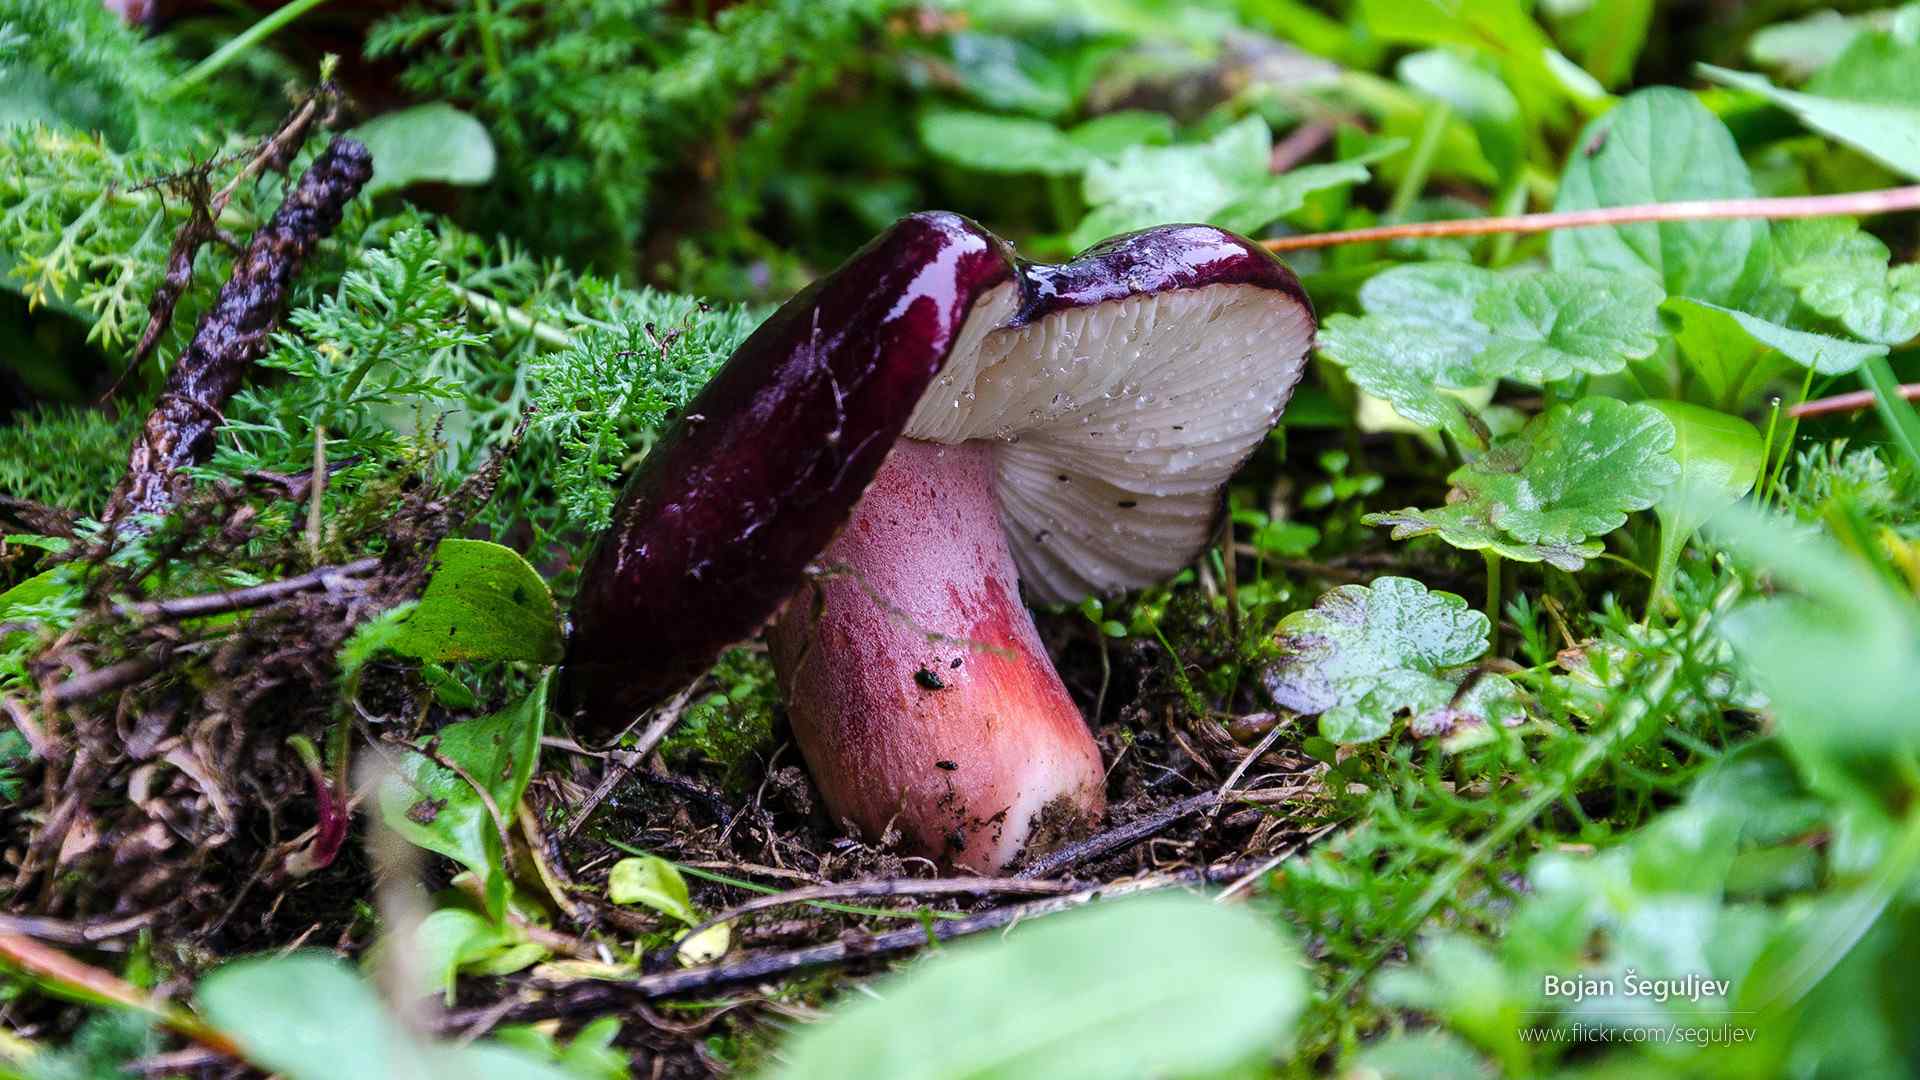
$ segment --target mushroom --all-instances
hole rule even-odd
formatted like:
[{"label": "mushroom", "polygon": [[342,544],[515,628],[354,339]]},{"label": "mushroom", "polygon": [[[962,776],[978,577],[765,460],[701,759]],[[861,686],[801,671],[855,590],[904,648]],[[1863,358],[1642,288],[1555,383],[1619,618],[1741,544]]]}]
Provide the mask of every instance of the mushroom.
[{"label": "mushroom", "polygon": [[705,669],[721,649],[773,619],[767,638],[797,742],[831,813],[876,838],[896,828],[909,851],[984,872],[1089,831],[1104,810],[1104,773],[1097,745],[1048,657],[1019,591],[1048,604],[1160,582],[1203,550],[1219,519],[1222,486],[1272,428],[1300,376],[1316,322],[1293,273],[1257,244],[1210,225],[1173,225],[1116,237],[1059,266],[1018,262],[1002,241],[959,215],[926,212],[905,218],[773,315],[734,355],[634,475],[581,581],[562,694],[588,726],[613,729]]}]

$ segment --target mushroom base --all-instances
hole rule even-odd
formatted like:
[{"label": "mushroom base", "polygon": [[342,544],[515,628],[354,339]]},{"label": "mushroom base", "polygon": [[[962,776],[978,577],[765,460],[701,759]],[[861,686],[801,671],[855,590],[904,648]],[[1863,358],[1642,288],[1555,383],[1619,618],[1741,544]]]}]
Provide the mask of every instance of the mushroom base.
[{"label": "mushroom base", "polygon": [[1050,662],[1019,594],[1015,566],[1001,527],[991,444],[942,445],[904,438],[895,448],[840,535],[817,561],[826,573],[788,602],[767,636],[797,740],[830,812],[876,838],[896,828],[911,852],[985,873],[998,871],[1033,844],[1055,844],[1091,829],[1104,811],[1104,768],[1089,730]]}]

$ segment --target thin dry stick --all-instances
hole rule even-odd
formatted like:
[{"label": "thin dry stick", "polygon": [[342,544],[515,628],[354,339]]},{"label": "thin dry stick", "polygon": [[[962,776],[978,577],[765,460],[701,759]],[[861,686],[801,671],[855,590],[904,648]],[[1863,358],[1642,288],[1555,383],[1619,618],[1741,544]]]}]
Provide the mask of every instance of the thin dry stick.
[{"label": "thin dry stick", "polygon": [[[1876,398],[1872,391],[1856,391],[1799,403],[1786,409],[1786,415],[1795,419],[1861,410],[1873,407]],[[1901,396],[1908,401],[1920,401],[1920,383],[1902,384],[1899,389]]]},{"label": "thin dry stick", "polygon": [[1782,219],[1848,215],[1866,215],[1920,209],[1920,184],[1897,188],[1837,195],[1686,201],[1485,218],[1407,223],[1276,238],[1262,241],[1266,249],[1278,252],[1401,239],[1546,232],[1555,230],[1643,223],[1749,218]]},{"label": "thin dry stick", "polygon": [[116,490],[105,516],[110,523],[144,513],[162,513],[172,505],[174,480],[184,467],[201,462],[211,452],[214,434],[224,419],[221,411],[253,363],[266,352],[272,332],[277,328],[293,279],[314,248],[339,224],[345,205],[356,197],[373,172],[371,154],[361,142],[337,136],[296,182],[275,214],[257,231],[185,350],[173,363],[166,385],[129,453],[127,473]]},{"label": "thin dry stick", "polygon": [[1067,882],[1009,878],[948,878],[944,879],[889,879],[811,886],[758,897],[720,912],[686,932],[680,940],[690,940],[709,928],[755,912],[792,904],[858,898],[922,896],[1014,894],[1036,896],[1059,895],[1075,891],[1075,886]]},{"label": "thin dry stick", "polygon": [[611,752],[607,755],[610,765],[607,773],[589,796],[574,813],[560,837],[562,843],[570,841],[598,807],[620,782],[658,746],[680,719],[698,683],[688,686],[658,710],[654,719],[641,734],[632,750]]},{"label": "thin dry stick", "polygon": [[379,559],[370,557],[341,565],[324,567],[293,577],[243,588],[176,598],[120,605],[115,611],[123,616],[141,619],[172,619],[193,618],[259,607],[290,595],[311,590],[336,588],[342,582],[371,574],[379,565]]},{"label": "thin dry stick", "polygon": [[1291,726],[1291,717],[1275,723],[1256,745],[1245,754],[1217,791],[1214,804],[1209,810],[1209,816],[1216,816],[1230,793],[1254,762],[1267,753],[1272,747],[1284,730]]},{"label": "thin dry stick", "polygon": [[[749,955],[728,963],[652,974],[616,981],[580,981],[557,988],[553,993],[522,1001],[494,1022],[521,1022],[598,1013],[628,1007],[635,999],[648,1000],[708,991],[805,969],[906,952],[937,942],[1003,928],[1018,922],[1084,906],[1092,902],[1176,887],[1215,883],[1236,879],[1257,865],[1250,861],[1107,883],[1066,894],[997,909],[964,919],[856,937],[787,951]],[[440,1020],[441,1030],[461,1030],[484,1013],[494,1012],[494,1006],[451,1011]]]},{"label": "thin dry stick", "polygon": [[[1035,861],[1017,873],[1016,877],[1024,879],[1041,879],[1050,878],[1063,871],[1101,858],[1156,835],[1179,820],[1212,807],[1227,797],[1217,790],[1192,796],[1161,811],[1061,848]],[[1231,801],[1258,803],[1277,801],[1292,794],[1284,790],[1263,789],[1231,795]]]},{"label": "thin dry stick", "polygon": [[121,661],[102,668],[98,668],[66,680],[53,687],[48,695],[52,706],[59,707],[127,686],[159,669],[161,660],[150,655]]}]

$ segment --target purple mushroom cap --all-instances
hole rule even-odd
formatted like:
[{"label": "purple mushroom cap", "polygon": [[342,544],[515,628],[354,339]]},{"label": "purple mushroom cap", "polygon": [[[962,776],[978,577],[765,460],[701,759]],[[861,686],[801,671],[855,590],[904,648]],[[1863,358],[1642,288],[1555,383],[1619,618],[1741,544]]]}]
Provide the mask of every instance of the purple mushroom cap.
[{"label": "purple mushroom cap", "polygon": [[725,647],[753,635],[806,580],[808,565],[835,539],[900,437],[950,444],[991,441],[1003,524],[1024,584],[1036,599],[1058,601],[1161,581],[1206,545],[1219,511],[1221,486],[1272,428],[1300,376],[1315,327],[1311,306],[1293,273],[1259,245],[1213,226],[1177,224],[1116,237],[1059,266],[1018,262],[1008,246],[971,220],[945,212],[907,216],[783,307],[746,340],[634,474],[583,573],[561,694],[588,730],[614,731],[706,669]]}]

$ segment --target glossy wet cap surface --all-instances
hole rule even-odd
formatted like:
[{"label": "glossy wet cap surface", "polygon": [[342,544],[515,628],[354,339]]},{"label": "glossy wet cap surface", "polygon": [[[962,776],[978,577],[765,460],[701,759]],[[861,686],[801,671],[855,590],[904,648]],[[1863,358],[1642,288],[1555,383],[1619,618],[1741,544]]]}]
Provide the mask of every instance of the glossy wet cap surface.
[{"label": "glossy wet cap surface", "polygon": [[724,648],[753,634],[804,579],[806,567],[843,525],[941,368],[979,295],[1015,275],[1011,250],[980,226],[956,214],[925,213],[903,219],[784,306],[744,342],[632,477],[582,576],[561,697],[589,732],[617,732],[642,710],[704,671]]}]

